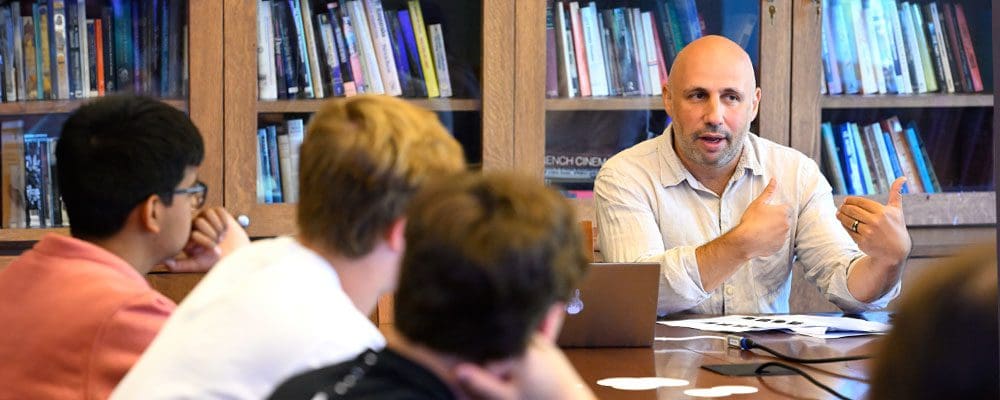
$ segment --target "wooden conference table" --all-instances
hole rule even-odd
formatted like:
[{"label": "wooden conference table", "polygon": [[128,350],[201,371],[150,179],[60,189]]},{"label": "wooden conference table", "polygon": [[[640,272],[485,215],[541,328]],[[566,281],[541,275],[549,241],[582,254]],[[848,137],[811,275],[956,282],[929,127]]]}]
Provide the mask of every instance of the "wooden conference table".
[{"label": "wooden conference table", "polygon": [[[835,397],[799,375],[752,377],[735,377],[725,376],[701,368],[702,365],[724,364],[759,363],[778,360],[759,349],[752,352],[728,348],[723,340],[695,339],[686,341],[655,341],[652,348],[583,348],[565,349],[565,353],[581,375],[600,399],[682,399],[695,398],[684,394],[684,390],[727,385],[754,386],[759,392],[752,394],[735,394],[721,398],[728,399],[826,399]],[[881,336],[873,335],[827,340],[783,333],[751,333],[746,336],[781,353],[802,358],[822,358],[872,354],[873,345]],[[867,378],[871,365],[871,360],[805,365],[782,361],[803,370],[824,384],[852,399],[863,399],[868,389]],[[640,391],[628,391],[597,385],[598,380],[611,377],[650,377],[654,376],[687,380],[689,385],[681,387],[671,387]],[[659,337],[685,337],[706,335],[726,336],[722,333],[674,327],[657,324],[655,335]],[[865,319],[887,322],[888,313],[865,313]]]}]

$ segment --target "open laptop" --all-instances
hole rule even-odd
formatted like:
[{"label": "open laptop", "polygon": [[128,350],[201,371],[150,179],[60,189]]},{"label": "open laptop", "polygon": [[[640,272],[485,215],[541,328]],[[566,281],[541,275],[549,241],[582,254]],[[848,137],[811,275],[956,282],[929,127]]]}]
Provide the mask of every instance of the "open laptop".
[{"label": "open laptop", "polygon": [[656,263],[592,263],[588,273],[567,303],[567,314],[557,343],[563,347],[649,347],[653,344],[658,294],[660,265]]}]

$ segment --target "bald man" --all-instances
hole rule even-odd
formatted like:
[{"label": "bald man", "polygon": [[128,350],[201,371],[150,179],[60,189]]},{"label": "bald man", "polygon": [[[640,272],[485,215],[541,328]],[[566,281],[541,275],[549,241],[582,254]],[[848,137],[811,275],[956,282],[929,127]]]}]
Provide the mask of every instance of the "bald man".
[{"label": "bald man", "polygon": [[849,313],[882,308],[898,294],[900,277],[911,246],[901,207],[902,177],[894,182],[887,205],[859,197],[849,197],[838,211],[832,199],[831,188],[814,161],[796,150],[774,143],[749,132],[750,123],[756,116],[761,95],[748,54],[735,43],[721,36],[706,36],[691,43],[680,52],[671,68],[669,83],[663,86],[663,104],[672,121],[663,134],[619,153],[606,162],[594,182],[600,247],[606,259],[618,262],[660,262],[661,270],[658,314],[663,315],[679,312],[719,314],[788,312],[792,265],[795,258],[804,265],[806,278],[815,284],[831,302]]}]

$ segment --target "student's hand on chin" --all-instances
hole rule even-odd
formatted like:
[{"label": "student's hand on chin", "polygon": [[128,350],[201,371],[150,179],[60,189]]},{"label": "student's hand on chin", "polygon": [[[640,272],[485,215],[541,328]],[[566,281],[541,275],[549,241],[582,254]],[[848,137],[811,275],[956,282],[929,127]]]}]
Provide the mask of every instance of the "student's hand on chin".
[{"label": "student's hand on chin", "polygon": [[221,207],[213,207],[202,210],[192,223],[191,237],[180,255],[164,262],[171,272],[204,272],[208,270],[222,257],[249,243],[249,239],[246,233],[238,225],[231,215]]}]

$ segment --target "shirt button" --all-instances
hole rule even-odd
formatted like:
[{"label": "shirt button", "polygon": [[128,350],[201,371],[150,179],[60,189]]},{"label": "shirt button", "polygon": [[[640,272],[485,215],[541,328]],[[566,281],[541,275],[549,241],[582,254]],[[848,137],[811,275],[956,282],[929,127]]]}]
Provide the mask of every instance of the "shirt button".
[{"label": "shirt button", "polygon": [[735,292],[735,289],[731,286],[727,286],[725,289],[725,294],[728,296],[733,296]]}]

